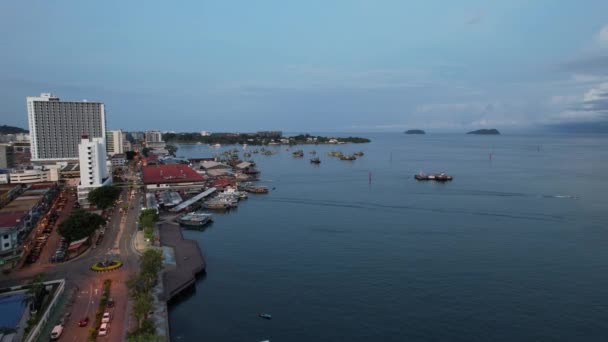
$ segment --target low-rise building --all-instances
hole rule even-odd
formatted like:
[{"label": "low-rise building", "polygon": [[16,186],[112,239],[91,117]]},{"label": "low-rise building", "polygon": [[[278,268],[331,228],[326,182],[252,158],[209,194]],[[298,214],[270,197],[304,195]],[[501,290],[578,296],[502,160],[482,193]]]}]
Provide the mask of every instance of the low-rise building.
[{"label": "low-rise building", "polygon": [[116,168],[117,167],[124,167],[127,163],[127,161],[126,154],[120,153],[122,154],[116,154],[111,157],[111,163],[112,167]]},{"label": "low-rise building", "polygon": [[28,237],[33,228],[36,226],[40,217],[49,209],[52,202],[58,191],[57,183],[41,183],[28,185],[25,189],[20,189],[18,195],[0,209],[0,269],[9,269],[18,265],[21,257],[31,246]]},{"label": "low-rise building", "polygon": [[169,165],[150,165],[142,167],[142,174],[143,182],[146,187],[147,191],[165,190],[172,189],[203,188],[204,186],[204,178],[191,168],[189,166],[181,164],[171,164]]},{"label": "low-rise building", "polygon": [[54,167],[39,167],[41,168],[18,170],[14,171],[9,174],[9,182],[12,184],[28,184],[46,182],[55,182],[59,180],[59,169]]}]

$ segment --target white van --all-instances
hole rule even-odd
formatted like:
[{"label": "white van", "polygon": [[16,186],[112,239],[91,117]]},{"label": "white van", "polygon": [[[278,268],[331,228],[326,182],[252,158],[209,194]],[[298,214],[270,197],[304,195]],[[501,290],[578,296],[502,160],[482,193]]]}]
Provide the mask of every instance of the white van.
[{"label": "white van", "polygon": [[106,336],[108,332],[108,323],[102,323],[100,327],[98,332],[98,336]]},{"label": "white van", "polygon": [[50,335],[51,340],[57,340],[61,335],[63,331],[63,326],[61,325],[56,325],[52,330],[51,334]]}]

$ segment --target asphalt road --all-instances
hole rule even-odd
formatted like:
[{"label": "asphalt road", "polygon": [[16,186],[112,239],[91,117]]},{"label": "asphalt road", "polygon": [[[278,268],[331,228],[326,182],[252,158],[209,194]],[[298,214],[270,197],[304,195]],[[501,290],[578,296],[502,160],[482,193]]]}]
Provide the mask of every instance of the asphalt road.
[{"label": "asphalt road", "polygon": [[[0,287],[12,286],[25,283],[36,274],[44,273],[47,280],[66,278],[68,291],[75,288],[79,290],[71,309],[71,319],[64,329],[62,336],[62,341],[86,341],[90,327],[94,324],[95,313],[97,309],[102,290],[102,284],[105,279],[112,279],[111,296],[116,304],[112,311],[112,320],[110,324],[109,335],[103,339],[110,341],[121,341],[126,339],[126,334],[130,319],[128,311],[128,295],[126,283],[130,275],[138,271],[138,261],[137,254],[132,244],[132,238],[136,230],[136,221],[139,214],[141,195],[138,191],[130,200],[129,191],[125,190],[121,196],[122,202],[130,204],[127,213],[121,214],[117,209],[109,220],[103,241],[95,249],[91,248],[76,259],[57,264],[39,263],[28,265],[0,279]],[[123,267],[115,271],[98,273],[90,269],[92,264],[106,259],[110,254],[123,261]],[[81,318],[89,316],[90,322],[86,328],[78,327],[78,322]]]}]

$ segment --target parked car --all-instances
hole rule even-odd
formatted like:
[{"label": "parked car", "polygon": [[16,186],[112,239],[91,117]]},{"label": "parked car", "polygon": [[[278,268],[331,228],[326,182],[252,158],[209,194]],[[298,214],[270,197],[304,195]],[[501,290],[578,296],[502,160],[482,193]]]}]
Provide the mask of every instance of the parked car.
[{"label": "parked car", "polygon": [[98,336],[106,336],[108,332],[108,327],[109,329],[108,323],[102,323],[100,327],[98,332]]},{"label": "parked car", "polygon": [[115,306],[115,302],[114,302],[113,298],[109,298],[106,305],[107,305],[108,308],[111,308]]},{"label": "parked car", "polygon": [[104,323],[109,323],[111,319],[111,317],[110,313],[106,311],[105,313],[104,311],[101,322]]}]

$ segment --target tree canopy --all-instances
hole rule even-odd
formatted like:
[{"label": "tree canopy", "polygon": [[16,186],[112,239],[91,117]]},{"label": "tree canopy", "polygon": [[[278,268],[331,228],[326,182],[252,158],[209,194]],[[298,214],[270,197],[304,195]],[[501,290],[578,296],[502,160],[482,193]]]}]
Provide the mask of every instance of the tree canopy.
[{"label": "tree canopy", "polygon": [[106,209],[112,206],[119,197],[121,192],[121,189],[115,186],[103,186],[93,190],[88,194],[88,198],[89,202],[95,206],[100,209]]},{"label": "tree canopy", "polygon": [[98,214],[92,213],[79,209],[73,211],[69,217],[59,225],[58,233],[70,241],[74,241],[91,236],[96,229],[105,223],[105,219]]}]

